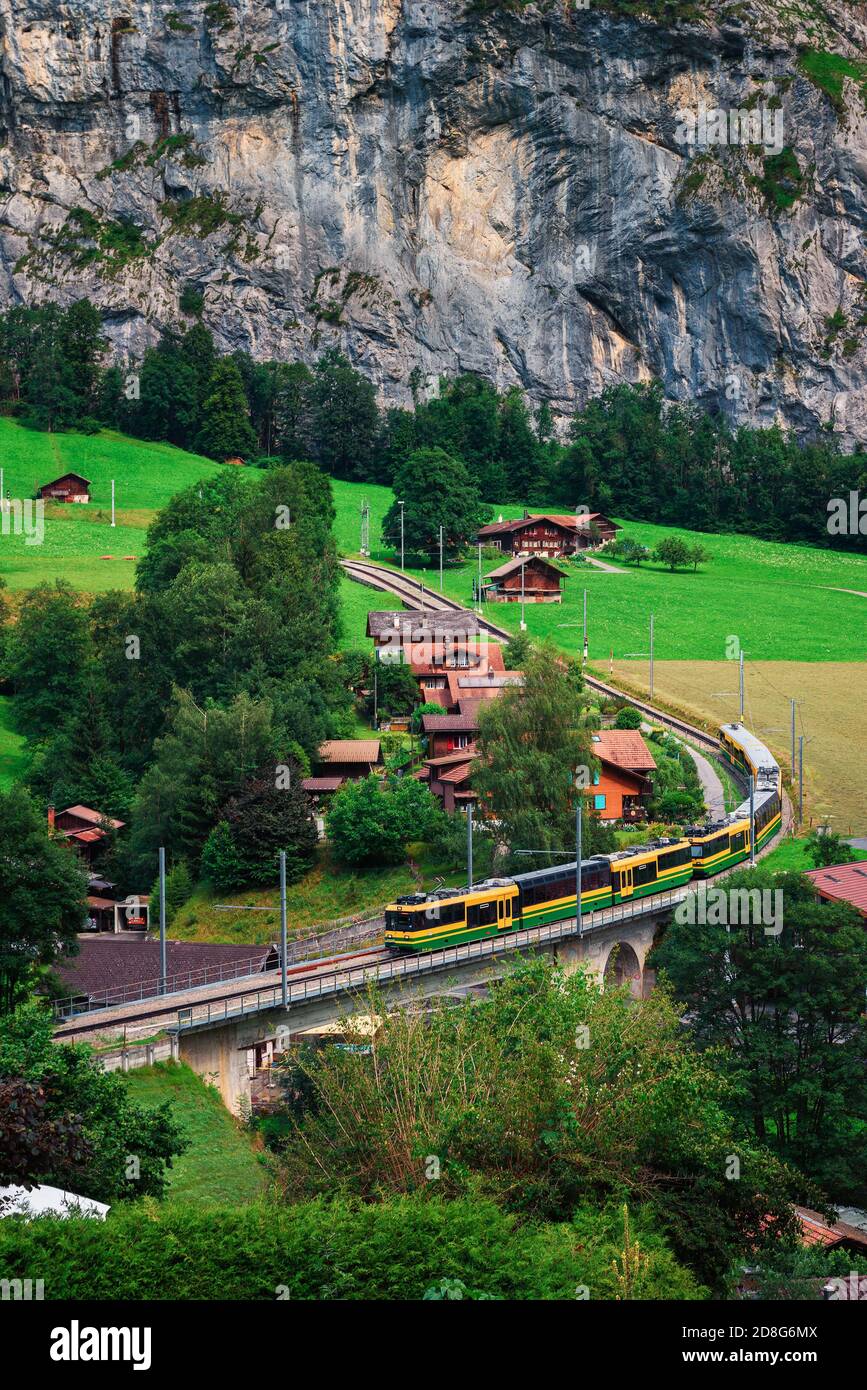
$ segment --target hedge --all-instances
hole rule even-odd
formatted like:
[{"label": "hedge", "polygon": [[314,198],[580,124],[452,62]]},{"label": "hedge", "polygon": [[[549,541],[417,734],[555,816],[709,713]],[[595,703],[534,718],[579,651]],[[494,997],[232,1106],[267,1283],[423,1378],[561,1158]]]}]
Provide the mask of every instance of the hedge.
[{"label": "hedge", "polygon": [[[46,1300],[276,1300],[417,1300],[445,1280],[461,1280],[469,1296],[517,1300],[575,1299],[584,1285],[591,1300],[624,1296],[616,1272],[623,1267],[623,1221],[620,1212],[579,1214],[575,1225],[523,1226],[490,1202],[468,1198],[450,1202],[403,1197],[374,1207],[341,1200],[286,1206],[259,1204],[234,1209],[163,1206],[152,1200],[113,1209],[105,1222],[79,1217],[6,1218],[0,1222],[0,1278],[43,1280]],[[630,1296],[646,1298],[697,1298],[706,1294],[654,1233],[639,1229],[640,1259]]]}]

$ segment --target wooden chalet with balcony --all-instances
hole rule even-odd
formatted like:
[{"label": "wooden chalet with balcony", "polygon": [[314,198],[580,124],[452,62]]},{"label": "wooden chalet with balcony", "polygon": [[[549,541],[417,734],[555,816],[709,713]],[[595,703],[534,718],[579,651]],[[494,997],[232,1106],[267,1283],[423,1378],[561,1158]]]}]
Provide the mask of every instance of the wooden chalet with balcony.
[{"label": "wooden chalet with balcony", "polygon": [[492,545],[513,556],[541,555],[554,558],[593,549],[615,538],[620,526],[601,513],[532,514],[526,510],[522,518],[500,521],[481,527],[476,537],[479,544]]},{"label": "wooden chalet with balcony", "polygon": [[513,558],[488,574],[482,585],[483,601],[494,602],[560,603],[562,599],[562,584],[566,576],[563,571],[542,555],[532,555],[527,558]]}]

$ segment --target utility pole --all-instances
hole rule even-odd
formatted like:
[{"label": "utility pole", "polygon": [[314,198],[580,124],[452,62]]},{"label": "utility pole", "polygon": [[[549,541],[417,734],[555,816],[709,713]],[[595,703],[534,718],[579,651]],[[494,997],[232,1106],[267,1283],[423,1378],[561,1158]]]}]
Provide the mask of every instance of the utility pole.
[{"label": "utility pole", "polygon": [[583,935],[582,898],[582,805],[583,794],[581,787],[577,785],[576,812],[576,905],[579,936]]},{"label": "utility pole", "polygon": [[790,699],[791,711],[791,776],[793,785],[795,778],[795,753],[796,731],[796,703],[795,699]]},{"label": "utility pole", "polygon": [[111,527],[114,528],[116,523],[115,520],[115,482],[113,478],[111,481]]},{"label": "utility pole", "polygon": [[482,543],[478,542],[478,603],[479,609],[481,612],[482,596]]},{"label": "utility pole", "polygon": [[376,653],[374,653],[373,662],[374,660],[374,693],[373,716],[373,728],[377,731],[378,725],[378,669]]},{"label": "utility pole", "polygon": [[803,822],[803,752],[804,738],[802,734],[799,738],[799,771],[798,778],[799,782],[798,805],[798,821],[799,827]]},{"label": "utility pole", "polygon": [[651,702],[654,694],[654,615],[650,614],[650,662],[649,685],[649,691]]},{"label": "utility pole", "polygon": [[439,528],[439,584],[441,592],[443,591],[443,528],[442,524]]},{"label": "utility pole", "polygon": [[588,640],[587,617],[587,592],[585,588],[583,592],[583,664],[586,665],[588,658]]},{"label": "utility pole", "polygon": [[165,847],[159,847],[159,911],[160,937],[160,970],[159,991],[160,995],[165,995],[167,986],[166,941],[166,901],[165,878]]},{"label": "utility pole", "polygon": [[739,654],[739,717],[742,723],[744,716],[745,695],[744,688],[744,655],[742,649]]},{"label": "utility pole", "polygon": [[404,571],[404,501],[398,501],[398,505],[400,509],[401,548],[401,571]]},{"label": "utility pole", "polygon": [[364,556],[369,556],[370,552],[369,529],[370,507],[364,499],[361,506],[361,524],[360,553]]},{"label": "utility pole", "polygon": [[467,846],[466,850],[467,864],[467,886],[469,892],[472,889],[473,881],[473,806],[471,802],[467,802]]},{"label": "utility pole", "polygon": [[525,612],[525,561],[522,561],[521,570],[521,612],[520,631],[526,631]]},{"label": "utility pole", "polygon": [[287,957],[288,953],[287,932],[286,870],[286,851],[280,851],[279,855],[280,877],[280,947],[281,969],[281,1002],[284,1008],[288,1005]]},{"label": "utility pole", "polygon": [[749,803],[750,833],[750,863],[753,867],[756,861],[755,856],[755,777],[751,774],[749,778]]}]

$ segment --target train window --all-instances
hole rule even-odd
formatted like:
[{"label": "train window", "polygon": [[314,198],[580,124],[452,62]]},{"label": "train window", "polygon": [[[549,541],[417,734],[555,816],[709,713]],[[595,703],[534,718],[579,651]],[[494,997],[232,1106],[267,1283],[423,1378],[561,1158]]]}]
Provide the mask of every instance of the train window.
[{"label": "train window", "polygon": [[730,837],[730,850],[733,852],[741,850],[745,847],[745,832],[742,831]]},{"label": "train window", "polygon": [[497,900],[469,905],[467,909],[467,926],[474,927],[496,925],[497,921]]},{"label": "train window", "polygon": [[636,885],[645,885],[654,882],[657,877],[656,863],[652,861],[636,866],[634,877],[634,881]]}]

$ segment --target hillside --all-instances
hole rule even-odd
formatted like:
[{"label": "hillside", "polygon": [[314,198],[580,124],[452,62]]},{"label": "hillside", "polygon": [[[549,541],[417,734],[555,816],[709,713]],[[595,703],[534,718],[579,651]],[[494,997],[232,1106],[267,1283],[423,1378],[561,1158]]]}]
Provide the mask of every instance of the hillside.
[{"label": "hillside", "polygon": [[[194,297],[223,348],[307,362],[338,344],[392,402],[406,403],[444,372],[478,369],[503,387],[518,384],[561,416],[611,382],[661,378],[670,397],[719,407],[732,421],[834,429],[848,443],[867,439],[867,366],[863,237],[867,207],[864,8],[847,0],[806,0],[782,7],[767,0],[605,0],[585,7],[559,0],[347,0],[341,4],[191,3],[175,0],[119,9],[103,0],[0,0],[5,78],[0,96],[0,178],[14,192],[0,211],[0,282],[5,302],[93,297],[121,356],[141,353]],[[717,108],[725,113],[722,131],[704,119]]]},{"label": "hillside", "polygon": [[[43,580],[61,576],[86,593],[133,586],[135,559],[143,553],[147,527],[159,509],[178,491],[218,471],[223,465],[165,444],[131,439],[105,430],[93,435],[42,432],[26,429],[8,419],[0,418],[0,452],[4,469],[4,496],[31,499],[37,486],[70,470],[80,473],[92,483],[89,505],[46,504],[44,542],[29,546],[26,537],[0,533],[0,573],[12,590],[28,588]],[[111,528],[111,479],[116,483],[116,528]]]}]

